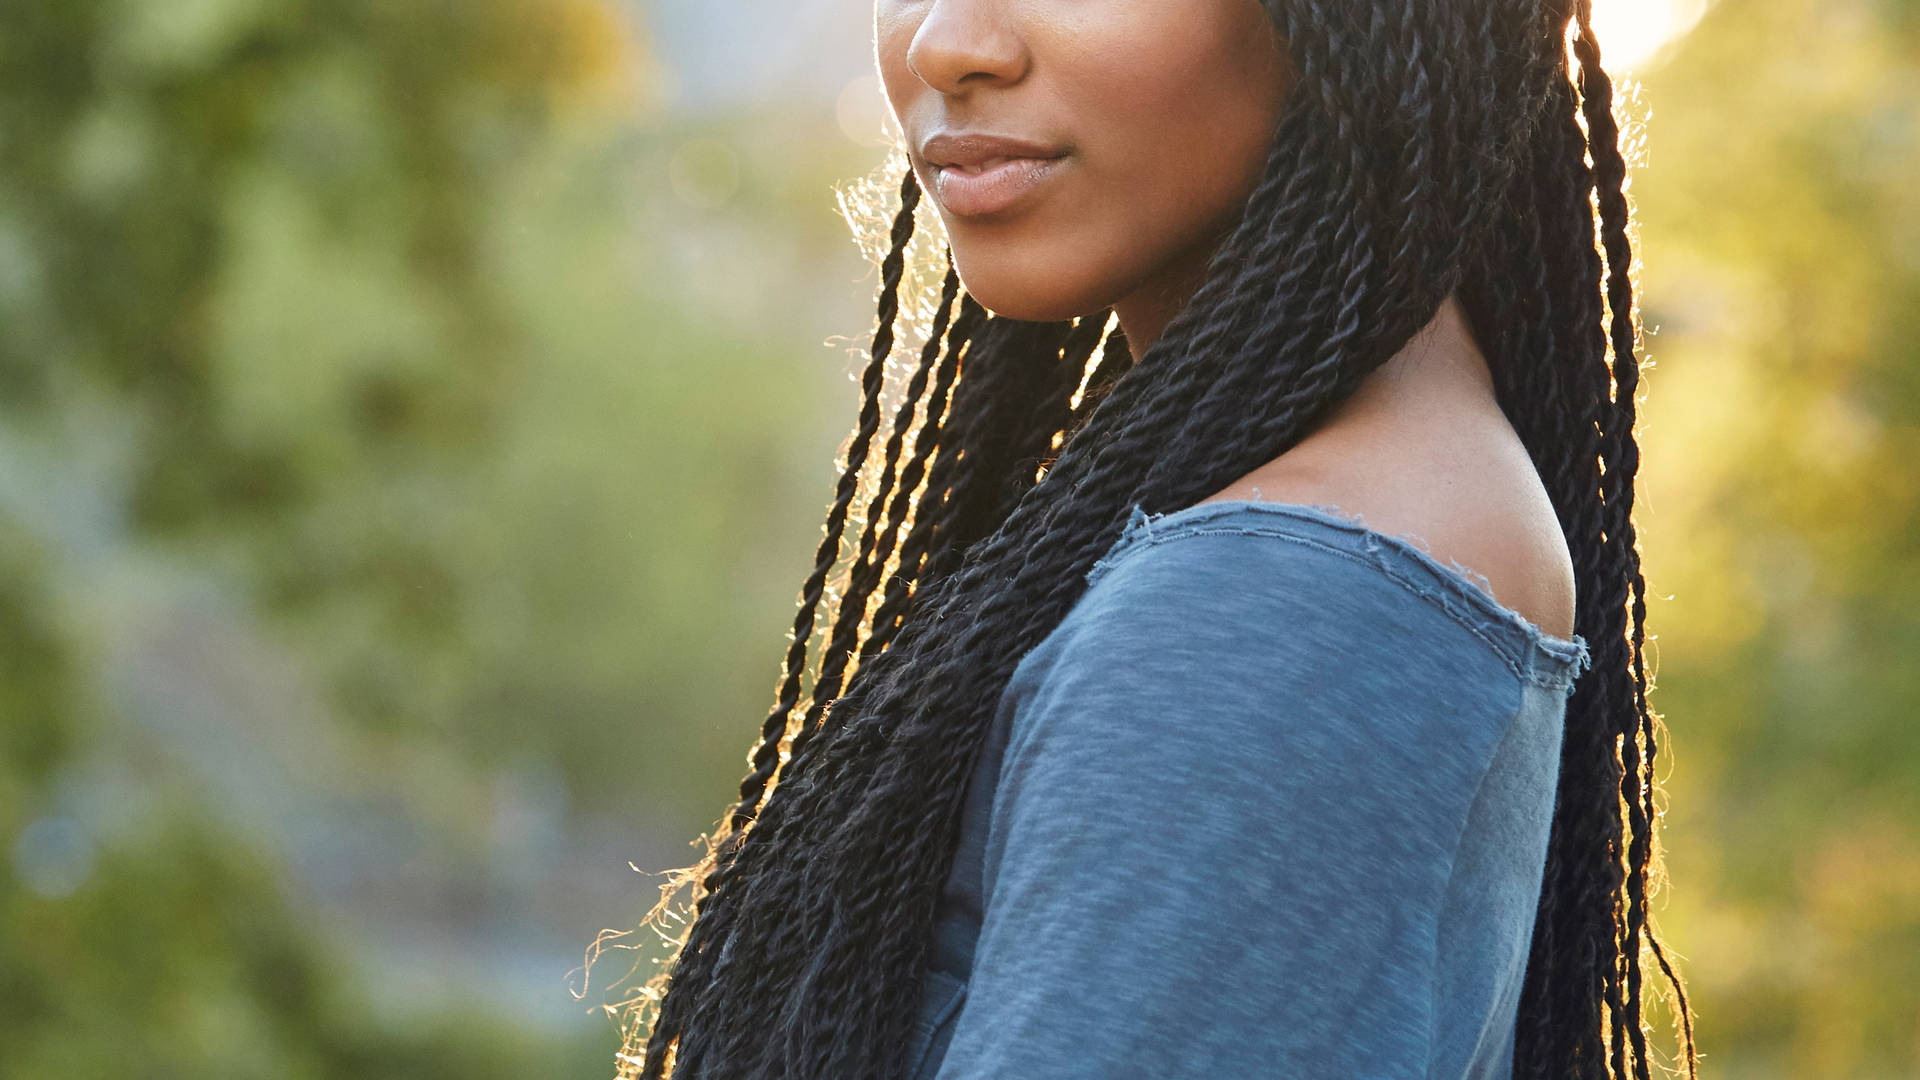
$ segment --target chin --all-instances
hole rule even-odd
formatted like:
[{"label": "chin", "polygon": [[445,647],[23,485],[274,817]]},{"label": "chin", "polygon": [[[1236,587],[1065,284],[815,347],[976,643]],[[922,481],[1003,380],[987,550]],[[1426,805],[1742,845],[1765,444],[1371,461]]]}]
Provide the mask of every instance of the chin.
[{"label": "chin", "polygon": [[985,256],[976,251],[970,253],[956,244],[954,248],[955,270],[970,296],[995,316],[1024,321],[1045,322],[1066,321],[1096,312],[1110,305],[1114,299],[1105,289],[1080,281],[1053,260],[1022,260],[1005,251]]},{"label": "chin", "polygon": [[1104,305],[1080,305],[1064,304],[1044,305],[1036,304],[1029,298],[1011,296],[1003,302],[969,289],[970,293],[994,316],[1027,322],[1055,322],[1066,321],[1092,313]]}]

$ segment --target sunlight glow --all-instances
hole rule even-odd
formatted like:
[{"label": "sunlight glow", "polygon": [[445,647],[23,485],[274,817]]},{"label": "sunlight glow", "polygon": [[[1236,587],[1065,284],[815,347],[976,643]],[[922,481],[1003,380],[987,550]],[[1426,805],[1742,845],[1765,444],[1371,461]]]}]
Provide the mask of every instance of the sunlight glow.
[{"label": "sunlight glow", "polygon": [[1709,5],[1709,0],[1593,0],[1593,27],[1601,48],[1603,64],[1611,73],[1641,67],[1654,58],[1662,46],[1681,36],[1697,22]]}]

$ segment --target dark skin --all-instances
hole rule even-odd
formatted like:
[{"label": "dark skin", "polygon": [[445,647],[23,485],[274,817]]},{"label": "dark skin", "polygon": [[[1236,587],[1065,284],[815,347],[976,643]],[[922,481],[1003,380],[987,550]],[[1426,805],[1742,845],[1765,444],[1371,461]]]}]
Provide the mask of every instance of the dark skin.
[{"label": "dark skin", "polygon": [[[946,227],[958,274],[973,297],[999,316],[1058,321],[1112,307],[1137,357],[1154,341],[1200,285],[1209,259],[1256,183],[1294,78],[1285,43],[1257,0],[875,0],[876,56],[884,88],[908,144],[911,165]],[[1575,581],[1570,554],[1543,486],[1522,444],[1496,403],[1490,370],[1457,298],[1448,297],[1433,320],[1299,444],[1203,501],[1251,499],[1332,506],[1487,578],[1494,599],[1558,638],[1573,631]],[[928,137],[978,132],[1024,140],[1052,159],[1045,176],[1003,209],[963,213],[948,205],[945,170],[921,151]]]}]

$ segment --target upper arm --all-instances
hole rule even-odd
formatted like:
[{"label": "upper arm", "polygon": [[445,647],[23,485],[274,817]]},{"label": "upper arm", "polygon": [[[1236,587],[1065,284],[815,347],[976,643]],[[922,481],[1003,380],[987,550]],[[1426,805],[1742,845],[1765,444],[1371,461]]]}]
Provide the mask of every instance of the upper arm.
[{"label": "upper arm", "polygon": [[1377,589],[1402,587],[1347,557],[1264,537],[1219,536],[1178,541],[1219,548],[1127,562],[1077,610],[1044,674],[1017,702],[987,842],[987,902],[967,994],[938,1075],[941,1080],[1085,1078],[1163,1073],[1215,1077],[1424,1074],[1431,1019],[1435,925],[1464,818],[1509,701],[1472,697],[1477,645],[1403,602],[1382,603]]}]

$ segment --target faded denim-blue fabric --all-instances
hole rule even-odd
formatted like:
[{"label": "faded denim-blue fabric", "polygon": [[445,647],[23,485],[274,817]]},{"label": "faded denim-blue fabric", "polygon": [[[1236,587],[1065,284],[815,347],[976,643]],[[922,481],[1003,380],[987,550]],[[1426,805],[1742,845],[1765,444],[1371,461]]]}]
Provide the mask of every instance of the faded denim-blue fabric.
[{"label": "faded denim-blue fabric", "polygon": [[1240,500],[1205,503],[1163,516],[1136,512],[1067,618],[1023,659],[1004,692],[969,788],[958,853],[941,899],[906,1075],[913,1080],[1086,1080],[1139,1077],[1272,1078],[1510,1078],[1516,1013],[1543,873],[1567,697],[1590,660],[1585,640],[1553,637],[1493,598],[1478,575],[1326,506]]}]

